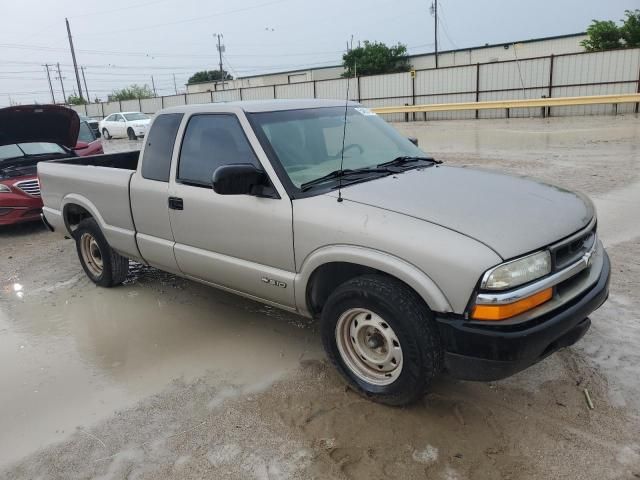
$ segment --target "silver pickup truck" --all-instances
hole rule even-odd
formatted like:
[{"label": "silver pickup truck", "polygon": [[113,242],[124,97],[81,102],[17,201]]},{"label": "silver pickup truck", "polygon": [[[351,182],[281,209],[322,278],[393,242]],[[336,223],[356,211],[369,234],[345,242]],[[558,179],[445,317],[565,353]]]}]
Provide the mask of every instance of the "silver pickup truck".
[{"label": "silver pickup truck", "polygon": [[356,103],[314,100],[282,100],[182,106],[157,113],[142,151],[60,160],[38,164],[46,222],[51,228],[75,239],[80,262],[91,281],[108,288],[123,283],[131,260],[310,317],[320,318],[322,340],[328,356],[352,388],[377,401],[396,406],[412,402],[424,394],[435,376],[443,372],[464,380],[500,380],[581,339],[591,324],[587,316],[607,299],[610,270],[608,257],[596,235],[596,215],[592,203],[582,195],[532,180],[486,171],[443,166],[369,110]]}]

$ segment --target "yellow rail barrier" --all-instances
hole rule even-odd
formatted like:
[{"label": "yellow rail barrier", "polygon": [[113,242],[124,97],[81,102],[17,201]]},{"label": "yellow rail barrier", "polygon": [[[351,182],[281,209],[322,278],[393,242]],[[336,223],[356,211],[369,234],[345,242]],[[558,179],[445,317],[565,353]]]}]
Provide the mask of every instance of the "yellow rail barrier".
[{"label": "yellow rail barrier", "polygon": [[518,100],[507,100],[438,104],[432,104],[412,105],[389,107],[374,107],[370,109],[374,112],[380,114],[401,113],[424,112],[500,109],[525,108],[586,105],[605,104],[637,103],[640,102],[640,93],[636,94],[626,94],[568,97],[545,98]]}]

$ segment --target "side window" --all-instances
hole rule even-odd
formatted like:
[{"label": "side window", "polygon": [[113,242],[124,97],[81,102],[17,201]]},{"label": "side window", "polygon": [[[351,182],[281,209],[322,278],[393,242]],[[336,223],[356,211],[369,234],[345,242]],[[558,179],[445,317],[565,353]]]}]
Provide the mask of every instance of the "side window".
[{"label": "side window", "polygon": [[213,173],[219,166],[231,164],[249,163],[259,167],[259,163],[248,141],[236,116],[231,114],[207,114],[203,115],[195,115],[189,120],[183,140],[178,168],[177,179],[182,182],[200,186],[211,187]]},{"label": "side window", "polygon": [[94,141],[95,139],[93,132],[86,121],[80,121],[80,127],[79,131],[78,140],[83,142],[90,143]]},{"label": "side window", "polygon": [[123,117],[124,116],[117,114],[119,115],[116,115],[115,121],[119,122],[123,122],[125,121]]},{"label": "side window", "polygon": [[183,115],[180,113],[159,115],[154,122],[147,138],[142,161],[142,177],[146,179],[168,182],[170,173],[171,162],[175,140]]},{"label": "side window", "polygon": [[114,115],[110,115],[105,118],[106,123],[107,122],[115,121],[114,120]]}]

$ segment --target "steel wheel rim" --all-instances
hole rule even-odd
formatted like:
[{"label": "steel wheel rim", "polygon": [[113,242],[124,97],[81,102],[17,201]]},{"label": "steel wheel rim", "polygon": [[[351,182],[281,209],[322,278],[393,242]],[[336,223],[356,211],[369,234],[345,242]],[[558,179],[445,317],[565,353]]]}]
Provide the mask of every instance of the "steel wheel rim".
[{"label": "steel wheel rim", "polygon": [[341,315],[336,325],[335,334],[336,343],[342,360],[352,373],[365,382],[376,385],[382,386],[391,384],[400,376],[403,364],[402,348],[399,339],[389,324],[379,315],[367,309],[358,308],[348,310]]},{"label": "steel wheel rim", "polygon": [[100,277],[103,272],[103,259],[101,250],[95,238],[90,233],[83,233],[80,240],[80,248],[84,262],[91,274],[95,277]]}]

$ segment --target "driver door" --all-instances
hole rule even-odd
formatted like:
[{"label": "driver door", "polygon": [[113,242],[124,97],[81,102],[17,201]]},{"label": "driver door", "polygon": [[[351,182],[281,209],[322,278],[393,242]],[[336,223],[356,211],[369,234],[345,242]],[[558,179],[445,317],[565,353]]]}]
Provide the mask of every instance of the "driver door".
[{"label": "driver door", "polygon": [[236,114],[220,114],[196,114],[191,116],[185,129],[181,149],[170,187],[170,220],[175,240],[174,251],[178,266],[185,275],[240,293],[291,308],[295,308],[293,281],[295,274],[292,223],[292,206],[289,200],[278,196],[263,198],[251,195],[219,195],[212,190],[212,174],[220,165],[249,163],[262,168]]}]

